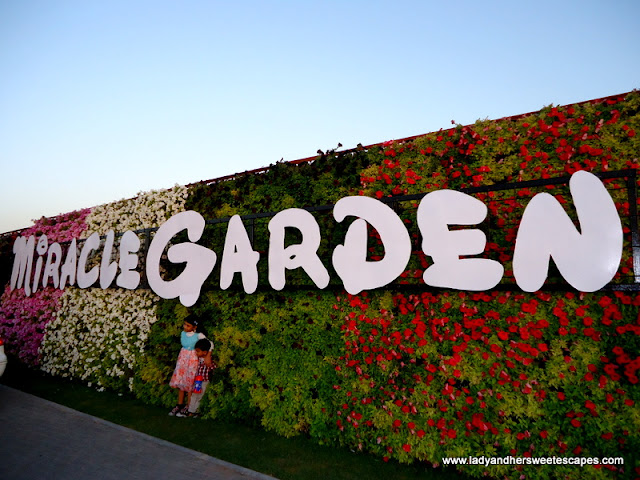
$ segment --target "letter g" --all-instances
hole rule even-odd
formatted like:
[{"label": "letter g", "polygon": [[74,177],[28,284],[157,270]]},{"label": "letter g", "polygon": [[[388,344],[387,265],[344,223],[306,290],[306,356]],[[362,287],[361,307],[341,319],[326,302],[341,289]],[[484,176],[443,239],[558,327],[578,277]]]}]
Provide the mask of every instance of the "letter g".
[{"label": "letter g", "polygon": [[[162,298],[169,299],[179,297],[182,304],[187,307],[192,306],[198,300],[202,285],[213,269],[217,258],[215,252],[194,243],[201,238],[205,225],[205,220],[200,214],[194,211],[186,211],[173,216],[158,229],[152,241],[147,254],[146,273],[149,285],[154,292]],[[160,261],[162,254],[172,238],[178,233],[186,228],[188,237],[191,243],[182,243],[168,247],[167,256],[171,263],[186,263],[184,270],[179,276],[172,280],[166,282],[160,275]]]}]

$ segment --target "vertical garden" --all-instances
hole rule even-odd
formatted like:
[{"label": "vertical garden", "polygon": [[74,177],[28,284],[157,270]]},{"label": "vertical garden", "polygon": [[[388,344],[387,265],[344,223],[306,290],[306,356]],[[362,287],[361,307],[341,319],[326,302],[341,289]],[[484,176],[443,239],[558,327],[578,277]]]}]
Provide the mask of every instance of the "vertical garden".
[{"label": "vertical garden", "polygon": [[[50,374],[77,379],[96,388],[127,392],[145,401],[170,407],[176,395],[167,385],[177,358],[182,319],[191,312],[199,315],[214,346],[217,368],[201,409],[208,418],[256,424],[285,436],[305,435],[322,444],[338,445],[402,462],[442,463],[442,457],[623,457],[625,473],[640,473],[640,385],[640,265],[637,194],[640,142],[640,93],[635,92],[563,107],[551,106],[531,114],[451,128],[408,139],[339,152],[331,150],[305,162],[277,163],[259,172],[145,193],[131,199],[37,221],[29,229],[0,239],[3,292],[0,303],[0,334],[13,358]],[[146,286],[142,262],[137,268],[144,278],[137,289],[67,286],[63,289],[35,284],[31,296],[9,286],[13,259],[12,247],[17,235],[41,237],[67,248],[72,239],[135,230],[143,246],[169,217],[189,209],[200,213],[208,222],[199,244],[222,254],[228,218],[240,214],[255,250],[260,252],[258,287],[254,294],[246,294],[237,275],[228,289],[220,289],[220,261],[205,283],[198,302],[188,309],[175,300],[160,299]],[[567,178],[579,169],[598,174],[614,202],[624,229],[623,257],[612,283],[598,292],[576,292],[552,264],[543,289],[526,294],[515,284],[512,265],[514,244],[523,211],[533,196],[544,191],[556,197],[579,228]],[[433,260],[423,253],[415,212],[423,195],[443,188],[462,191],[485,203],[489,213],[480,227],[488,239],[483,257],[500,262],[506,271],[500,283],[488,292],[470,292],[427,287],[421,277]],[[411,237],[413,254],[404,272],[388,286],[350,296],[331,267],[331,253],[343,240],[349,225],[334,221],[331,206],[341,198],[362,195],[386,202],[402,220]],[[288,271],[286,288],[276,292],[267,282],[268,223],[275,213],[290,208],[309,209],[323,234],[318,254],[332,277],[326,289],[317,288],[302,269]],[[464,466],[465,474],[502,478],[620,478],[620,466]],[[367,259],[383,259],[386,251],[376,230],[370,227]],[[181,267],[163,260],[163,276],[176,276]],[[299,242],[299,232],[288,228],[285,241],[289,245]],[[101,249],[89,257],[89,265],[101,264]]]}]

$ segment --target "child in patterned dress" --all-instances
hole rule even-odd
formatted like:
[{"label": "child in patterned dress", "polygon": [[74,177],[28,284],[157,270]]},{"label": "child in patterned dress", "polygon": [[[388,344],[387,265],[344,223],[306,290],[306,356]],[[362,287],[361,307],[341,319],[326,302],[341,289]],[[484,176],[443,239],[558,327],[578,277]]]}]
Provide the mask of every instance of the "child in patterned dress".
[{"label": "child in patterned dress", "polygon": [[[198,410],[201,400],[204,395],[208,385],[211,374],[216,367],[211,357],[212,351],[212,343],[207,339],[200,339],[195,345],[195,351],[199,361],[194,384],[194,388],[191,394],[189,404],[187,411],[181,411],[176,414],[177,417],[195,417],[199,416]],[[196,389],[195,383],[200,383]]]},{"label": "child in patterned dress", "polygon": [[178,390],[178,404],[169,412],[169,416],[173,416],[180,412],[187,413],[188,410],[185,401],[185,395],[186,393],[188,403],[190,397],[199,362],[195,350],[195,346],[198,340],[204,339],[205,335],[199,331],[200,326],[200,322],[197,317],[190,315],[183,321],[183,330],[181,333],[181,342],[182,348],[179,354],[174,372],[170,381],[170,386]]}]

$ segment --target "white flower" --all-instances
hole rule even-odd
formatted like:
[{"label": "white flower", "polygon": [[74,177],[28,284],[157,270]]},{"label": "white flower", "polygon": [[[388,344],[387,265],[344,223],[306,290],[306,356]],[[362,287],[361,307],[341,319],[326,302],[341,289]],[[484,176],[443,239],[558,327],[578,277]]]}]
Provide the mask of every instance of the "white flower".
[{"label": "white flower", "polygon": [[[104,385],[101,379],[105,377],[120,379],[126,375],[125,369],[132,372],[136,364],[138,356],[142,353],[152,323],[156,321],[154,303],[155,295],[148,291],[140,290],[134,291],[115,289],[102,290],[98,289],[81,290],[74,288],[67,288],[61,299],[60,315],[48,325],[41,349],[43,370],[53,374],[60,374],[77,378]],[[122,387],[132,388],[132,378],[127,378]]]}]

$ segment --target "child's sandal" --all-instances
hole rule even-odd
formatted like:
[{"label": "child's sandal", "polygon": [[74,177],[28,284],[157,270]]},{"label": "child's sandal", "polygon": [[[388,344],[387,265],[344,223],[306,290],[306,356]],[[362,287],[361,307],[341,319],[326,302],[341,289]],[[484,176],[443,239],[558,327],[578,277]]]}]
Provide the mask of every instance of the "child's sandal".
[{"label": "child's sandal", "polygon": [[188,410],[188,407],[184,406],[180,411],[175,414],[176,417],[178,417],[182,418],[190,416],[190,414]]},{"label": "child's sandal", "polygon": [[169,413],[168,415],[171,416],[175,416],[183,409],[183,405],[176,405]]}]

